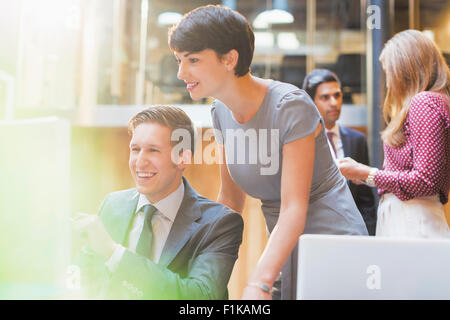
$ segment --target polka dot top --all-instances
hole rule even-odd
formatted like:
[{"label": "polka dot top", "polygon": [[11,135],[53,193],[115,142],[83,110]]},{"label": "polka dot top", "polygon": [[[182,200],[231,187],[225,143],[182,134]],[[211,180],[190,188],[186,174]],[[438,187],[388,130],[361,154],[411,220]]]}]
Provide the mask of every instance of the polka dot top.
[{"label": "polka dot top", "polygon": [[384,159],[383,170],[379,170],[375,176],[374,181],[380,195],[387,193],[394,193],[400,200],[405,201],[416,197],[438,195],[442,204],[447,203],[450,183],[450,102],[449,97],[438,93],[425,91],[417,94],[413,97],[404,126],[405,142],[401,147],[395,148],[384,143]]}]

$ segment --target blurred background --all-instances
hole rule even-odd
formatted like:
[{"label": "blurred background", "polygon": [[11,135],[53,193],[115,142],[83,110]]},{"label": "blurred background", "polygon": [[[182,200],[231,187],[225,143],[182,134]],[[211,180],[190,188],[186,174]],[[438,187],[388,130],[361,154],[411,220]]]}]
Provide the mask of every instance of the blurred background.
[{"label": "blurred background", "polygon": [[[227,0],[220,1],[182,0],[0,0],[0,123],[1,128],[0,197],[0,221],[4,232],[1,236],[1,259],[13,266],[19,263],[16,255],[11,254],[11,236],[29,252],[35,249],[33,238],[5,231],[19,227],[19,212],[29,211],[32,202],[28,231],[36,230],[34,225],[68,217],[76,211],[95,213],[105,195],[112,191],[134,187],[128,168],[128,137],[126,126],[129,118],[144,107],[153,104],[175,104],[183,107],[200,129],[211,127],[209,108],[210,100],[192,102],[183,82],[177,79],[177,64],[167,45],[167,29],[191,9],[208,4],[224,4],[242,13],[252,25],[256,36],[255,54],[251,68],[253,75],[289,82],[300,87],[306,74],[316,68],[327,68],[336,72],[342,81],[344,102],[340,123],[367,134],[372,164],[381,167],[383,157],[378,133],[382,128],[379,106],[384,96],[384,78],[377,58],[384,42],[397,32],[410,28],[425,31],[438,45],[449,63],[450,59],[450,2],[446,0],[391,0],[387,1],[343,0]],[[257,201],[249,197],[244,214],[245,223],[244,240],[229,286],[231,299],[238,298],[267,240],[264,221]],[[219,173],[217,165],[196,164],[187,170],[186,177],[200,193],[212,199],[216,198],[219,187]],[[30,283],[26,270],[14,272],[6,263],[0,269],[0,283]],[[69,242],[60,240],[62,248],[53,248],[45,253],[49,260],[67,261],[68,256],[59,254]],[[58,223],[53,226],[60,232],[49,232],[46,244],[65,237],[60,234],[67,227]],[[378,28],[367,24],[371,17],[380,18]],[[0,297],[10,297],[11,290],[0,287]],[[21,265],[41,265],[35,270],[42,269],[41,263],[20,261]],[[48,205],[55,198],[62,200],[58,205]],[[13,181],[21,181],[12,188]],[[369,10],[372,5],[378,10]]]}]

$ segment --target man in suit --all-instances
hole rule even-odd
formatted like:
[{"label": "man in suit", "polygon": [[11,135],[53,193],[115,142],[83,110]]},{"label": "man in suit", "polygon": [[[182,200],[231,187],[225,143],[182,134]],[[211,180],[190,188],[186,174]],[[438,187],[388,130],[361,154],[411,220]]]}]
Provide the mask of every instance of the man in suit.
[{"label": "man in suit", "polygon": [[224,206],[199,195],[189,184],[183,176],[183,171],[191,161],[194,148],[194,130],[191,120],[180,108],[168,106],[155,106],[138,113],[129,121],[129,131],[131,136],[129,166],[136,188],[112,193],[106,196],[97,215],[78,214],[74,220],[74,228],[87,239],[89,245],[82,249],[76,263],[82,271],[82,284],[89,298],[126,299],[228,299],[227,285],[242,241],[243,223],[241,216]]},{"label": "man in suit", "polygon": [[[311,97],[314,101],[324,121],[325,127],[332,151],[337,159],[341,159],[345,157],[350,157],[363,164],[369,165],[369,161],[367,144],[365,136],[359,132],[335,123],[339,118],[343,101],[340,81],[336,74],[326,69],[315,69],[305,77],[303,84],[303,88]],[[364,220],[370,236],[375,234],[377,203],[373,190],[367,186],[358,182],[349,181],[349,186],[356,204]]]}]

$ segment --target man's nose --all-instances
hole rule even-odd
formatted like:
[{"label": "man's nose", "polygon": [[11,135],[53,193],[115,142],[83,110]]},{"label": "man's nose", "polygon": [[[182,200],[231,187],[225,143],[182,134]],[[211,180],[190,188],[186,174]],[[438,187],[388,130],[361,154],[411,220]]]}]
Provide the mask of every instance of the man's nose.
[{"label": "man's nose", "polygon": [[136,166],[139,168],[144,166],[148,164],[149,162],[149,160],[144,154],[142,150],[137,156],[136,161]]},{"label": "man's nose", "polygon": [[332,96],[330,99],[330,101],[331,105],[336,106],[338,105],[338,100],[337,98]]}]

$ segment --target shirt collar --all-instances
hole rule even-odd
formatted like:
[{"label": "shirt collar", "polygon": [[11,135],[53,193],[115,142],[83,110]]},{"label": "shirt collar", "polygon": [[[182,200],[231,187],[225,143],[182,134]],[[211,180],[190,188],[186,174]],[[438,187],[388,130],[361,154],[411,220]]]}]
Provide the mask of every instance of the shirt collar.
[{"label": "shirt collar", "polygon": [[160,213],[173,222],[174,222],[176,216],[179,208],[184,197],[184,184],[181,180],[180,186],[173,192],[166,197],[155,203],[154,204],[150,203],[146,196],[143,194],[138,193],[139,197],[138,204],[136,209],[136,213],[140,211],[142,207],[148,204],[152,204],[158,211]]},{"label": "shirt collar", "polygon": [[327,128],[326,131],[327,132],[331,132],[337,136],[339,139],[340,135],[340,132],[339,127],[337,123],[335,123],[335,124],[332,128],[328,130]]}]

